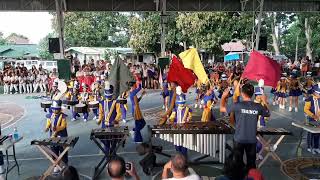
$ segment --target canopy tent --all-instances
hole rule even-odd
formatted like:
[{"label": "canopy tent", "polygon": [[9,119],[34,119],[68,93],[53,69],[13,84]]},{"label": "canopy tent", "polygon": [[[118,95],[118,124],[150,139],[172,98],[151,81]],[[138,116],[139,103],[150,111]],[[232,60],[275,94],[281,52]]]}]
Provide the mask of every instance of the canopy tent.
[{"label": "canopy tent", "polygon": [[240,54],[238,53],[228,53],[228,54],[224,56],[224,61],[226,62],[231,61],[235,61],[240,60]]}]

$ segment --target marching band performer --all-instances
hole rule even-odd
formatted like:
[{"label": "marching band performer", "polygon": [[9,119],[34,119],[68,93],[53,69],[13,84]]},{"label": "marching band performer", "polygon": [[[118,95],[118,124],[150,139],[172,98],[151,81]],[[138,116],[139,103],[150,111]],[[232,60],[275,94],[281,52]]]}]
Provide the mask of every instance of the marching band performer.
[{"label": "marching band performer", "polygon": [[[83,104],[87,105],[89,98],[88,86],[84,83],[82,83],[82,93],[80,95],[80,100],[81,100]],[[89,112],[88,114],[88,109],[86,108],[87,109],[83,112],[83,116],[84,122],[87,122],[88,120]]]},{"label": "marching band performer", "polygon": [[163,82],[161,87],[162,87],[161,91],[162,90],[161,94],[163,99],[163,105],[162,109],[168,110],[166,109],[168,109],[169,93],[169,86],[167,80],[164,78],[163,77]]},{"label": "marching band performer", "polygon": [[201,119],[202,122],[206,122],[215,121],[215,116],[212,112],[213,105],[217,102],[216,101],[215,95],[213,91],[213,88],[209,86],[207,86],[207,90],[201,102],[201,103],[203,106],[204,107]]},{"label": "marching band performer", "polygon": [[[269,107],[267,103],[264,103],[268,101],[266,100],[261,99],[263,98],[262,95],[264,95],[264,82],[263,80],[259,80],[259,84],[258,87],[255,87],[255,98],[254,102],[262,105],[265,109],[269,109]],[[261,115],[259,115],[257,125],[257,129],[261,128],[266,127],[266,122],[268,119],[268,117],[265,117]],[[262,145],[260,141],[258,139],[257,141],[256,150],[257,154],[257,158],[258,160],[262,160],[263,158],[260,152],[262,149]]]},{"label": "marching band performer", "polygon": [[308,99],[308,97],[312,96],[313,92],[313,87],[315,83],[314,82],[312,76],[312,72],[307,72],[307,74],[304,87],[304,91],[305,99]]},{"label": "marching band performer", "polygon": [[226,74],[222,74],[221,77],[221,79],[219,85],[219,93],[218,97],[221,98],[223,93],[225,89],[229,87],[228,82],[228,76],[227,78]]},{"label": "marching band performer", "polygon": [[287,96],[287,93],[288,87],[286,75],[287,75],[286,73],[282,73],[282,77],[281,77],[279,82],[278,83],[277,90],[277,94],[279,98],[279,108],[281,109],[285,109],[285,100]]},{"label": "marching band performer", "polygon": [[[46,115],[47,121],[45,129],[45,132],[49,132],[51,138],[58,137],[68,137],[67,128],[67,123],[66,119],[67,115],[63,113],[62,113],[61,109],[62,101],[60,100],[54,100],[52,103],[51,110],[52,108],[52,113]],[[64,148],[63,146],[52,146],[51,148],[54,153],[58,156],[59,156],[59,154],[63,152]],[[62,161],[66,164],[68,164],[68,152],[63,156]],[[55,167],[54,170],[55,173],[59,172],[59,171],[58,167]]]},{"label": "marching band performer", "polygon": [[3,81],[4,83],[4,94],[9,94],[9,90],[10,80],[10,75],[9,77],[7,73],[4,73]]},{"label": "marching band performer", "polygon": [[[74,81],[73,86],[74,87],[69,86],[69,90],[67,94],[66,95],[66,99],[70,101],[78,101],[80,100],[79,89],[79,85],[77,81]],[[72,105],[71,109],[72,117],[71,121],[74,121],[78,119],[76,118],[81,116],[78,113],[74,112],[74,108]]]},{"label": "marching band performer", "polygon": [[[122,116],[122,120],[124,124],[125,123],[127,122],[126,120],[126,116],[128,108],[127,102],[125,103],[120,103],[121,112]],[[129,93],[125,92],[124,93],[123,92],[119,98],[121,100],[126,100],[128,96],[128,94]]]},{"label": "marching band performer", "polygon": [[298,79],[297,80],[297,75],[294,73],[293,72],[290,76],[289,83],[289,99],[290,97],[289,101],[290,105],[289,108],[289,112],[291,112],[292,111],[293,103],[295,103],[295,112],[298,112],[298,99],[301,94],[302,96],[302,93],[300,89],[300,85]]},{"label": "marching band performer", "polygon": [[39,87],[40,87],[40,91],[42,91],[41,87],[40,83],[41,85],[41,74],[37,73],[35,74],[35,78],[34,91],[32,92],[36,93],[37,92]]},{"label": "marching band performer", "polygon": [[[313,86],[313,94],[306,100],[304,108],[304,112],[306,113],[308,123],[313,124],[319,125],[320,117],[320,81],[318,84]],[[320,134],[318,133],[309,133],[308,131],[307,138],[307,150],[312,153],[315,154],[317,153],[320,154],[320,146],[319,148]]]},{"label": "marching band performer", "polygon": [[134,141],[137,143],[142,143],[143,141],[142,134],[141,136],[141,131],[144,127],[146,124],[146,123],[142,115],[140,108],[139,103],[145,93],[144,89],[140,97],[138,99],[137,95],[140,91],[142,89],[142,85],[140,82],[138,87],[136,87],[136,84],[130,83],[131,87],[129,97],[130,95],[130,99],[132,106],[132,116],[134,117],[135,123],[135,127],[133,128],[134,134]]},{"label": "marching band performer", "polygon": [[109,81],[106,81],[105,84],[105,98],[101,99],[99,103],[99,118],[97,119],[97,123],[103,128],[109,127],[113,127],[115,124],[119,124],[119,121],[121,117],[120,103],[113,99],[113,87],[114,86],[110,85]]},{"label": "marching band performer", "polygon": [[[99,83],[98,82],[94,82],[92,85],[92,98],[90,98],[90,101],[100,101],[102,100],[102,96],[100,91],[101,87]],[[94,116],[93,120],[97,120],[99,115],[98,111],[100,110],[97,108],[93,108],[95,109],[92,109]]]},{"label": "marching band performer", "polygon": [[196,84],[196,95],[197,95],[195,100],[196,100],[194,107],[196,109],[198,106],[198,104],[200,109],[202,108],[201,99],[203,98],[204,92],[203,94],[203,89],[200,81],[197,81]]},{"label": "marching band performer", "polygon": [[169,106],[168,110],[166,110],[165,114],[161,116],[161,119],[159,123],[161,125],[165,124],[167,120],[170,116],[175,107],[176,103],[176,95],[177,97],[176,90],[176,86],[177,86],[175,82],[171,82],[169,88],[170,86],[169,95]]},{"label": "marching band performer", "polygon": [[[101,123],[101,128],[114,127],[115,125],[119,125],[119,121],[121,117],[121,114],[120,105],[117,101],[113,99],[113,87],[114,86],[110,85],[109,81],[106,81],[105,84],[104,92],[105,94],[105,98],[100,101],[99,104],[99,117],[97,120],[97,124],[100,125]],[[103,140],[102,143],[103,143],[105,147],[105,151],[110,154],[113,150],[115,148],[115,144],[111,142],[113,141],[107,140]]]},{"label": "marching band performer", "polygon": [[[186,105],[186,98],[185,94],[182,93],[182,90],[180,86],[179,85],[176,89],[177,97],[176,102],[177,106],[174,109],[169,118],[170,122],[174,124],[179,124],[183,123],[190,122],[192,118],[192,110],[187,106]],[[187,155],[187,148],[186,148],[182,146],[175,146],[177,151],[185,155]]]}]

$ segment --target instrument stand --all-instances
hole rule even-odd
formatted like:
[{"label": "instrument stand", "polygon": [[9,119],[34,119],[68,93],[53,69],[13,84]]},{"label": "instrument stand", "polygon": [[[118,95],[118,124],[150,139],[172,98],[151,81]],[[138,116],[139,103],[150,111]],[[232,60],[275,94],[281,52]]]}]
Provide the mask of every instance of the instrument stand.
[{"label": "instrument stand", "polygon": [[67,166],[62,160],[63,156],[68,152],[71,147],[69,146],[65,147],[63,152],[58,156],[49,148],[47,146],[41,145],[36,145],[36,146],[46,157],[52,164],[47,170],[41,177],[40,179],[43,180],[45,180],[47,176],[51,175],[53,170],[56,166],[58,167],[60,171],[65,167]]},{"label": "instrument stand", "polygon": [[275,144],[271,144],[271,143],[274,138],[274,136],[273,136],[268,140],[267,140],[264,138],[259,134],[258,133],[257,137],[259,141],[260,141],[262,145],[262,149],[261,150],[258,154],[263,154],[261,153],[266,152],[266,154],[265,156],[258,165],[258,168],[261,168],[262,166],[266,161],[269,158],[270,154],[273,158],[275,160],[279,162],[280,162],[281,166],[283,164],[282,160],[280,158],[275,152],[278,146],[284,138],[287,135],[281,135],[277,140]]},{"label": "instrument stand", "polygon": [[[90,139],[97,145],[99,149],[103,152],[104,156],[100,161],[96,167],[95,166],[93,177],[92,179],[94,180],[98,178],[98,177],[102,172],[105,168],[107,164],[110,160],[111,158],[116,156],[116,153],[119,148],[121,145],[124,146],[125,140],[125,138],[124,138],[119,141],[116,139],[100,139],[93,136],[91,136]],[[102,141],[111,141],[110,146],[110,153],[106,151],[102,144],[103,144]],[[111,148],[114,146],[116,148]]]}]

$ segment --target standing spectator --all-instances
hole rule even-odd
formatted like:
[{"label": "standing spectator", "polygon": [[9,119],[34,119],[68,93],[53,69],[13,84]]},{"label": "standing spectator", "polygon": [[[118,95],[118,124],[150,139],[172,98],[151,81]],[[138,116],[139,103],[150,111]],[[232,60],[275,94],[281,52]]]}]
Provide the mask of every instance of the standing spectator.
[{"label": "standing spectator", "polygon": [[[187,160],[185,156],[179,153],[174,156],[173,156],[169,162],[165,164],[162,175],[162,179],[171,180],[200,180],[200,178],[198,175],[194,174],[192,174],[188,175],[187,171],[188,169],[188,165]],[[168,177],[169,171],[171,171],[173,175],[172,179]]]},{"label": "standing spectator", "polygon": [[306,74],[308,70],[308,63],[307,59],[308,57],[304,59],[302,59],[300,67],[302,75],[302,76],[306,76]]},{"label": "standing spectator", "polygon": [[18,83],[18,75],[17,77],[16,73],[12,72],[14,73],[11,73],[10,80],[10,84],[11,82],[10,87],[10,94],[13,93],[13,88],[14,90],[16,95],[18,92],[18,85],[17,87]]},{"label": "standing spectator", "polygon": [[95,62],[94,64],[94,59],[91,59],[89,66],[90,66],[91,70],[92,71],[96,71]]},{"label": "standing spectator", "polygon": [[3,81],[4,85],[4,94],[9,94],[10,79],[10,75],[9,77],[8,73],[4,73]]},{"label": "standing spectator", "polygon": [[142,87],[144,88],[148,88],[147,84],[148,72],[147,65],[145,62],[142,67]]},{"label": "standing spectator", "polygon": [[74,58],[73,58],[74,72],[75,73],[79,71],[81,66],[80,67],[80,62],[78,58],[78,54],[76,53]]}]

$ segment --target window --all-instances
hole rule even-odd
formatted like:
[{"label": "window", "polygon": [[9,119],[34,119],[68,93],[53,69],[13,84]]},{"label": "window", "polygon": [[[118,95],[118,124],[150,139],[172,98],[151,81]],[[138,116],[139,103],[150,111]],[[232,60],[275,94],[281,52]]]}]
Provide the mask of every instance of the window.
[{"label": "window", "polygon": [[46,62],[46,66],[53,66],[53,62]]}]

